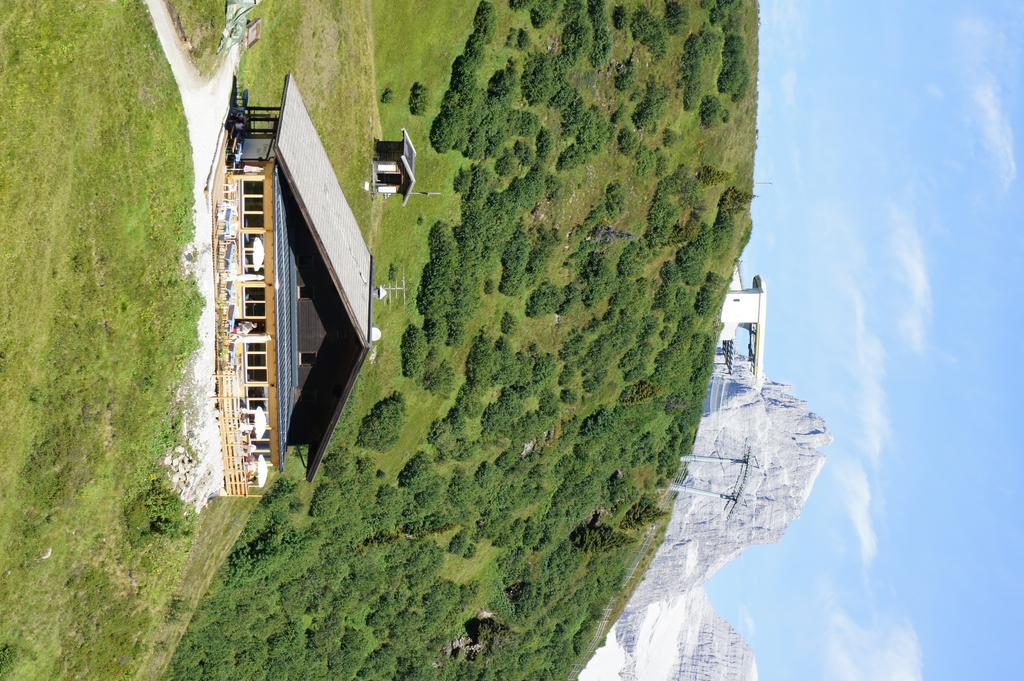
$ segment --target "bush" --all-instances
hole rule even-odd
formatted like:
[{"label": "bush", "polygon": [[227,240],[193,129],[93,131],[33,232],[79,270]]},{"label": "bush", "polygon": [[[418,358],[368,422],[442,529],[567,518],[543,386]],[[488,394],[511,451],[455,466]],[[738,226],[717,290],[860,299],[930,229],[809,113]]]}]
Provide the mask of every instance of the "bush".
[{"label": "bush", "polygon": [[691,34],[685,41],[678,80],[678,85],[683,91],[683,105],[685,110],[690,111],[696,106],[701,88],[701,75],[706,61],[713,53],[717,44],[717,37],[713,32],[705,28],[695,34]]},{"label": "bush", "polygon": [[508,296],[516,296],[526,284],[527,267],[529,260],[529,241],[525,231],[520,227],[513,234],[509,240],[501,256],[502,268],[502,273],[498,288],[501,293]]},{"label": "bush", "polygon": [[382,92],[380,98],[380,102],[383,104],[387,104],[391,102],[393,98],[393,93],[392,88],[386,87]]},{"label": "bush", "polygon": [[702,98],[699,110],[700,126],[706,130],[724,120],[725,110],[716,96],[712,95],[707,95]]},{"label": "bush", "polygon": [[664,111],[669,95],[669,87],[659,84],[652,78],[647,81],[644,95],[634,111],[632,119],[636,127],[641,130],[655,128]]},{"label": "bush", "polygon": [[620,64],[620,68],[616,73],[614,79],[615,88],[620,91],[625,91],[631,88],[636,81],[637,63],[632,54],[624,63]]},{"label": "bush", "polygon": [[426,110],[427,106],[428,90],[426,86],[420,82],[415,82],[411,88],[409,98],[409,111],[414,115],[422,115]]},{"label": "bush", "polygon": [[728,180],[730,176],[727,172],[712,165],[705,164],[700,167],[696,176],[702,187],[710,187],[719,184]]},{"label": "bush", "polygon": [[161,476],[153,476],[147,488],[125,507],[125,514],[130,534],[135,541],[151,534],[175,537],[183,536],[190,530],[192,517],[166,479]]},{"label": "bush", "polygon": [[677,0],[667,0],[665,4],[665,24],[669,33],[673,35],[679,35],[685,29],[689,19],[688,8]]},{"label": "bush", "polygon": [[619,130],[617,138],[617,145],[622,154],[630,157],[636,153],[640,145],[640,141],[636,131],[630,128],[624,127]]},{"label": "bush", "polygon": [[531,294],[527,302],[526,309],[527,316],[533,318],[548,314],[554,313],[558,308],[562,301],[562,294],[561,289],[546,281],[540,284]]},{"label": "bush", "polygon": [[542,126],[536,136],[535,148],[537,161],[542,162],[548,159],[555,143],[551,132]]},{"label": "bush", "polygon": [[623,5],[619,4],[614,7],[612,13],[612,22],[615,29],[619,30],[623,29],[626,23],[627,11]]},{"label": "bush", "polygon": [[645,7],[641,6],[633,13],[630,24],[631,31],[635,40],[647,47],[654,56],[659,57],[664,55],[667,50],[668,42],[668,32],[664,21],[655,16]]},{"label": "bush", "polygon": [[507,311],[503,313],[500,323],[500,328],[503,334],[510,335],[514,334],[518,328],[519,324],[518,319]]},{"label": "bush", "polygon": [[524,99],[531,105],[536,105],[547,102],[555,93],[561,80],[559,71],[554,57],[546,53],[533,53],[527,59],[523,71],[521,82],[521,91]]},{"label": "bush", "polygon": [[398,442],[406,415],[406,405],[404,396],[396,391],[392,394],[376,403],[370,411],[362,420],[356,442],[360,446],[381,451],[387,450]]},{"label": "bush", "polygon": [[455,382],[455,372],[452,366],[446,360],[441,362],[426,369],[423,375],[422,382],[423,387],[433,394],[440,396],[446,396],[450,394]]},{"label": "bush", "polygon": [[414,378],[418,377],[422,374],[428,351],[428,343],[425,332],[417,326],[409,324],[403,334],[401,342],[401,356],[402,374],[407,377]]},{"label": "bush", "polygon": [[733,101],[739,101],[745,95],[750,79],[745,43],[742,37],[736,34],[728,34],[725,38],[722,53],[722,65],[718,79],[718,89],[720,93],[729,95]]}]

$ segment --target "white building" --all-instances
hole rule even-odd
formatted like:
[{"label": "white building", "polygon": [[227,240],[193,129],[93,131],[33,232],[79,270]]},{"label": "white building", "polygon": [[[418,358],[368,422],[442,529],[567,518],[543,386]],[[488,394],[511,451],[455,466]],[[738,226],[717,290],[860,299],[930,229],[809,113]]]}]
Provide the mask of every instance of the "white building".
[{"label": "white building", "polygon": [[738,266],[734,272],[731,284],[721,313],[722,331],[718,342],[720,346],[724,343],[730,349],[738,329],[742,328],[750,332],[749,354],[755,379],[759,384],[764,377],[764,346],[767,296],[766,287],[761,277],[756,275],[750,288],[743,287]]}]

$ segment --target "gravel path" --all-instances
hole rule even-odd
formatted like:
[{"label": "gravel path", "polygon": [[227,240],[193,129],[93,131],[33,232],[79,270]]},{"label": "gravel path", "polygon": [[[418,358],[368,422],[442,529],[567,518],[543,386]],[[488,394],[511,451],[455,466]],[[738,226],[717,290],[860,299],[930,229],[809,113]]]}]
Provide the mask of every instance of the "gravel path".
[{"label": "gravel path", "polygon": [[214,339],[214,288],[211,243],[211,207],[205,190],[212,174],[228,105],[232,80],[238,60],[238,48],[233,48],[211,77],[205,79],[192,65],[186,48],[180,41],[164,0],[145,0],[163,51],[170,65],[180,92],[192,150],[194,174],[194,214],[195,232],[192,241],[183,254],[183,269],[194,278],[205,302],[198,324],[199,348],[188,363],[178,397],[183,409],[183,428],[190,452],[176,451],[163,461],[170,469],[172,482],[185,501],[200,509],[223,489],[223,471],[214,399],[215,344]]}]

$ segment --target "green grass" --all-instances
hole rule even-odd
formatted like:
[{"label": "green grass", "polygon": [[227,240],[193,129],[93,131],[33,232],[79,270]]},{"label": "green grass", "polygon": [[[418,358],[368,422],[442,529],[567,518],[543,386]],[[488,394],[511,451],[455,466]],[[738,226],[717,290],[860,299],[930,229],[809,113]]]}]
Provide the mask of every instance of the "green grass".
[{"label": "green grass", "polygon": [[180,274],[179,253],[191,234],[191,161],[186,129],[175,85],[142,3],[75,4],[15,0],[0,17],[0,67],[6,87],[0,110],[6,131],[0,140],[0,263],[6,282],[0,293],[0,521],[0,642],[16,652],[10,679],[111,679],[132,675],[147,647],[146,632],[160,620],[190,546],[190,538],[154,537],[131,543],[123,509],[158,474],[153,463],[175,440],[177,420],[173,398],[184,360],[196,345],[195,324],[200,302],[194,287]]},{"label": "green grass", "polygon": [[184,35],[192,60],[201,72],[210,73],[217,62],[216,51],[220,43],[221,35],[225,25],[226,7],[225,0],[168,0],[167,4]]},{"label": "green grass", "polygon": [[140,679],[155,679],[160,677],[169,663],[175,649],[189,622],[194,611],[245,525],[249,515],[259,502],[257,497],[243,499],[225,498],[214,500],[200,515],[191,549],[163,620],[154,622],[145,634],[148,640],[147,653],[143,654],[136,677]]}]

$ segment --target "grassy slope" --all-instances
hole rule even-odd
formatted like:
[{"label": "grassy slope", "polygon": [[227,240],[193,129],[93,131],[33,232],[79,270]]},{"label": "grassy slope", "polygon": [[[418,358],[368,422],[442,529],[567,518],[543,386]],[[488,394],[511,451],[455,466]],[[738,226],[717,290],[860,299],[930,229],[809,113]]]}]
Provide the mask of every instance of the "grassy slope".
[{"label": "grassy slope", "polygon": [[[459,221],[459,197],[450,190],[457,169],[470,165],[459,153],[436,154],[426,136],[448,82],[452,60],[462,49],[476,3],[386,3],[375,4],[372,23],[350,2],[334,13],[317,3],[306,9],[269,3],[260,8],[267,21],[264,41],[246,57],[242,75],[257,101],[275,101],[284,71],[295,70],[330,154],[377,259],[378,282],[386,278],[390,266],[408,276],[413,294],[427,257],[426,232],[435,219]],[[424,441],[432,420],[446,411],[453,398],[436,397],[399,373],[399,340],[407,322],[420,323],[412,295],[407,305],[377,305],[375,316],[384,333],[374,364],[366,365],[336,437],[336,446],[349,447],[360,418],[377,399],[398,388],[405,395],[411,408],[399,443],[384,453],[372,453],[372,461],[389,481]],[[671,148],[662,148],[671,165],[713,163],[731,173],[730,183],[750,189],[753,162],[756,95],[750,94],[739,104],[730,104],[730,123],[701,132],[695,112],[684,112],[675,98],[662,122],[681,137]],[[543,204],[543,220],[558,227],[563,239],[585,215],[609,181],[618,180],[628,188],[625,214],[617,223],[642,233],[656,176],[636,177],[634,161],[614,151],[614,142],[583,168],[561,174],[565,188],[559,201]],[[418,188],[443,191],[444,198],[416,198],[404,209],[394,200],[370,207],[359,186],[365,177],[373,108],[379,108],[384,137],[395,137],[402,126],[408,128],[419,150],[417,169]],[[576,307],[561,330],[553,329],[549,317],[532,320],[523,318],[522,301],[495,294],[485,295],[463,343],[440,351],[459,370],[465,359],[469,340],[479,327],[495,335],[501,312],[510,311],[521,321],[514,339],[518,348],[535,339],[545,347],[559,346],[572,328],[585,322],[590,315]],[[505,552],[482,538],[472,559],[446,554],[437,574],[459,584],[472,584],[474,596],[462,607],[463,618],[492,603],[500,577],[497,561]],[[191,656],[203,646],[202,637],[213,635],[219,612],[233,608],[230,590],[218,579],[208,601],[205,624],[197,632],[176,673],[185,673]],[[529,27],[525,13],[509,13],[501,4],[499,27],[478,78],[482,80],[517,51],[503,46],[509,27]],[[673,83],[682,41],[676,39],[665,59],[654,62],[644,48],[637,51],[643,73]],[[737,238],[709,264],[710,269],[726,277],[749,232],[749,216],[738,217]],[[395,95],[389,104],[377,104],[365,94],[375,86],[362,54],[347,51],[373,42],[376,60],[376,94],[389,87]],[[425,117],[410,116],[405,102],[413,80],[428,84],[429,108]],[[751,39],[747,46],[752,73],[756,73],[756,7],[743,13],[742,32]],[[308,529],[303,510],[311,494],[303,488],[300,500],[289,505],[291,524]],[[608,401],[621,390],[622,378],[617,370],[592,399]],[[585,613],[574,646],[586,642],[608,593],[597,610]],[[570,273],[555,256],[550,262],[547,276],[558,285],[569,282]],[[458,467],[469,471],[494,452],[487,449],[460,467],[444,461],[436,465],[443,475]],[[588,102],[615,97],[610,78],[598,78],[596,94],[587,94]],[[624,567],[636,552],[629,545],[605,556],[606,562]],[[635,473],[635,484],[648,489],[655,484],[653,469],[643,467]],[[301,616],[304,627],[320,628],[324,605]],[[558,33],[557,21],[539,32],[531,31],[535,47]],[[710,89],[721,60],[716,54],[705,68],[705,89]],[[625,61],[633,47],[618,34],[613,57]],[[363,98],[363,120],[348,107],[355,91]],[[557,132],[558,113],[541,111],[544,125]],[[222,655],[238,642],[233,636],[211,646]],[[444,547],[454,528],[424,539]],[[358,622],[368,613],[362,600],[360,609],[339,613]],[[696,29],[706,15],[693,9],[689,29]],[[286,571],[296,579],[309,564],[304,560]],[[668,251],[645,269],[652,280]],[[528,517],[544,509],[533,507],[517,510],[517,517]],[[720,188],[707,195],[705,203],[712,210]],[[577,572],[572,580],[576,587],[585,582],[585,573]],[[320,43],[332,40],[342,46],[335,52]],[[372,37],[358,34],[375,24]],[[296,583],[283,582],[292,594]],[[566,418],[578,408],[566,408]]]},{"label": "grassy slope", "polygon": [[166,0],[172,11],[172,16],[176,15],[180,26],[188,42],[192,59],[201,72],[211,72],[216,63],[216,53],[225,21],[225,0]]},{"label": "grassy slope", "polygon": [[145,635],[161,619],[189,550],[190,537],[129,542],[123,510],[156,473],[154,460],[174,443],[173,390],[185,358],[194,346],[199,295],[180,275],[179,252],[191,234],[191,157],[178,93],[142,3],[70,4],[16,0],[0,17],[0,68],[6,88],[0,106],[5,132],[0,139],[0,263],[6,278],[0,293],[0,527],[0,644],[14,652],[11,679],[116,678],[132,674],[148,647]]}]

